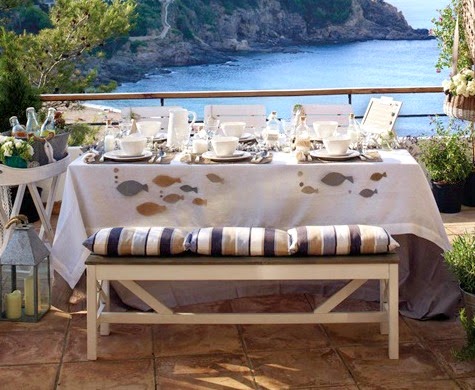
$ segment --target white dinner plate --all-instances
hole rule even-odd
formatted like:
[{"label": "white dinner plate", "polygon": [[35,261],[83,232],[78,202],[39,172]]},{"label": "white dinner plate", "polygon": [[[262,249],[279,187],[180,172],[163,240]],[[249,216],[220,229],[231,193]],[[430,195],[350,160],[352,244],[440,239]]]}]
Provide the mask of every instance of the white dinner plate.
[{"label": "white dinner plate", "polygon": [[113,151],[104,153],[104,158],[105,158],[116,161],[136,161],[141,160],[152,157],[152,152],[150,151],[145,151],[140,155],[133,156],[127,155],[124,154],[123,151],[117,150]]},{"label": "white dinner plate", "polygon": [[237,161],[245,159],[252,156],[249,152],[241,151],[235,151],[233,155],[231,156],[220,157],[216,156],[214,152],[210,151],[203,153],[202,157],[213,161]]},{"label": "white dinner plate", "polygon": [[314,157],[326,160],[337,161],[346,160],[354,158],[359,156],[361,154],[357,151],[350,151],[345,154],[341,155],[330,155],[326,150],[322,149],[318,150],[311,150],[309,154],[313,157]]}]

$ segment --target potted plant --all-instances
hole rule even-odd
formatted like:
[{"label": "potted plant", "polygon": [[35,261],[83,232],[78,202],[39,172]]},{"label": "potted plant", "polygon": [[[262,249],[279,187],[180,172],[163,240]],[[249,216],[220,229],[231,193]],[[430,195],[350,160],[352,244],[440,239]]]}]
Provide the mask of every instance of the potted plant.
[{"label": "potted plant", "polygon": [[455,353],[458,358],[465,360],[475,358],[475,265],[475,235],[467,233],[456,237],[452,243],[452,248],[444,253],[444,258],[447,265],[458,281],[462,295],[464,306],[460,312],[460,319],[467,335],[467,344],[459,351]]},{"label": "potted plant", "polygon": [[434,118],[433,122],[435,133],[432,137],[421,140],[420,145],[421,152],[419,158],[420,162],[422,162],[431,180],[433,193],[440,212],[447,213],[458,213],[461,209],[461,203],[464,185],[466,179],[472,170],[472,161],[470,153],[470,145],[466,129],[461,122],[450,118],[446,128],[440,118]]},{"label": "potted plant", "polygon": [[0,136],[0,161],[4,164],[11,167],[20,168],[27,168],[28,161],[31,160],[34,153],[33,147],[32,147],[30,142],[25,140],[19,139],[15,139],[14,137],[4,136]]}]

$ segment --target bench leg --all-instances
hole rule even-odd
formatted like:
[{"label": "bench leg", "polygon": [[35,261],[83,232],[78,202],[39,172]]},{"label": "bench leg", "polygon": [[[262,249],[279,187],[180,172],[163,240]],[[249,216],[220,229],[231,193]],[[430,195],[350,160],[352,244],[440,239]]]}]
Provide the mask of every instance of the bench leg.
[{"label": "bench leg", "polygon": [[[99,294],[100,299],[104,305],[104,311],[109,312],[110,312],[110,282],[107,280],[103,280],[101,289],[103,294]],[[110,334],[110,324],[108,323],[103,323],[99,320],[100,335],[105,336],[106,336]]]},{"label": "bench leg", "polygon": [[[381,279],[380,282],[380,311],[383,312],[388,313],[388,280],[386,279]],[[380,333],[386,336],[389,332],[389,326],[388,322],[389,316],[387,315],[384,317],[386,318],[384,322],[380,322]]]},{"label": "bench leg", "polygon": [[389,359],[399,359],[399,330],[398,326],[399,316],[399,312],[398,308],[399,298],[398,294],[399,290],[398,264],[391,264],[389,267],[389,279],[388,298],[389,332]]},{"label": "bench leg", "polygon": [[97,297],[97,283],[95,266],[88,265],[87,268],[87,360],[97,360],[97,316],[98,312]]}]

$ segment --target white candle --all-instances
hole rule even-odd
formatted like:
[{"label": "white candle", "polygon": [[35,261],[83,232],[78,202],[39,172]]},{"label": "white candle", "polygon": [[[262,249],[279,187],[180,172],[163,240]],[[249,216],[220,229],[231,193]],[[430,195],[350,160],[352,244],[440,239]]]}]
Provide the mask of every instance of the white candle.
[{"label": "white candle", "polygon": [[111,134],[107,134],[104,139],[104,151],[107,152],[113,151],[115,148],[115,139],[113,135]]},{"label": "white candle", "polygon": [[24,290],[25,310],[25,314],[31,316],[35,315],[34,314],[34,282],[33,275],[26,277],[24,283]]},{"label": "white candle", "polygon": [[6,294],[6,315],[7,319],[17,319],[21,318],[22,310],[21,290],[16,290],[9,294]]},{"label": "white candle", "polygon": [[208,143],[206,140],[200,139],[194,139],[192,143],[192,152],[198,154],[202,154],[208,151]]}]

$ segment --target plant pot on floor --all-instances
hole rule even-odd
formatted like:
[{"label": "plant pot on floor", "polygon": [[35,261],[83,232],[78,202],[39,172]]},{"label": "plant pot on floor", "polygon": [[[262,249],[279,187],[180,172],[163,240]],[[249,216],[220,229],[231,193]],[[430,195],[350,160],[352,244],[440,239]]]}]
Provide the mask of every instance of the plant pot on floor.
[{"label": "plant pot on floor", "polygon": [[469,319],[472,319],[475,314],[475,294],[470,293],[460,288],[461,293],[464,307],[465,307],[466,313]]},{"label": "plant pot on floor", "polygon": [[463,196],[462,203],[463,205],[471,207],[475,207],[475,172],[472,171],[467,179],[465,183]]},{"label": "plant pot on floor", "polygon": [[438,208],[441,213],[457,213],[461,211],[462,199],[464,187],[465,182],[451,183],[440,183],[432,182],[432,192],[437,204]]}]

